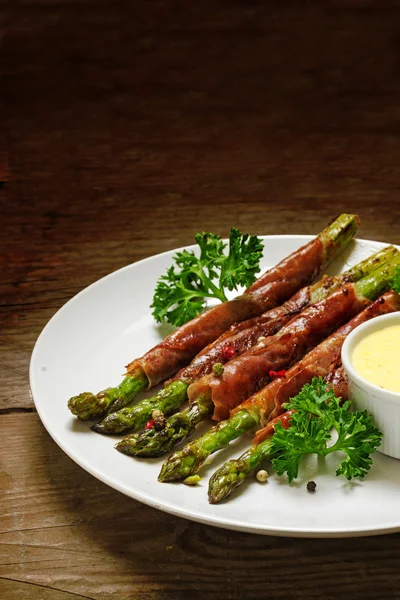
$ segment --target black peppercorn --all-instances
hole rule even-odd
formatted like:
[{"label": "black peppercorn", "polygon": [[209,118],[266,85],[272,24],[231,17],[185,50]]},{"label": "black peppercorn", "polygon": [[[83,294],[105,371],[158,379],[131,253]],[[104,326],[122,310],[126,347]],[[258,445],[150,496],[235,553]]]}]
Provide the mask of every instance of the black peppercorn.
[{"label": "black peppercorn", "polygon": [[160,431],[164,429],[166,425],[166,419],[164,415],[162,414],[160,415],[155,417],[154,420],[154,428],[156,431]]},{"label": "black peppercorn", "polygon": [[307,484],[307,490],[310,492],[315,492],[316,488],[316,484],[315,481],[309,481]]}]

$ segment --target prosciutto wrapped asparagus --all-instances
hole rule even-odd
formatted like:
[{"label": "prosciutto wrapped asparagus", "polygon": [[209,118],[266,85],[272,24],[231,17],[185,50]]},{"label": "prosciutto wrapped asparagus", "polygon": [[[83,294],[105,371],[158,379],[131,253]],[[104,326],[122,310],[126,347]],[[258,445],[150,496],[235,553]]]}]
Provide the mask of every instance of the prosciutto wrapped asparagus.
[{"label": "prosciutto wrapped asparagus", "polygon": [[310,307],[293,319],[272,338],[258,344],[235,360],[229,362],[220,376],[214,373],[202,378],[188,388],[189,401],[193,404],[200,398],[209,398],[213,405],[213,419],[217,421],[228,418],[229,412],[244,400],[267,384],[271,378],[271,370],[279,371],[292,365],[339,326],[360,312],[382,289],[378,284],[364,293],[364,284],[371,281],[364,278],[357,283],[344,285],[322,301]]},{"label": "prosciutto wrapped asparagus", "polygon": [[[221,422],[200,438],[186,445],[182,451],[174,453],[163,465],[159,479],[163,481],[174,481],[184,479],[198,470],[208,456],[248,430],[254,429],[266,419],[274,409],[274,405],[268,391],[251,397],[235,411],[233,411],[229,419]],[[393,292],[393,295],[383,298],[372,306],[384,307],[391,306],[390,310],[397,310],[399,306],[399,296]],[[328,345],[334,343],[336,339],[342,338],[341,343],[344,339],[342,330],[339,330],[339,338],[332,336],[324,343]],[[276,354],[281,359],[281,352],[282,344]],[[269,351],[273,350],[273,343],[268,347]],[[379,311],[371,314],[382,314]],[[358,283],[353,285],[361,288]],[[300,367],[308,366],[303,363]],[[270,404],[266,399],[270,397]],[[393,263],[398,264],[400,259]],[[369,289],[368,295],[372,297]],[[316,363],[315,357],[312,364]],[[287,379],[290,380],[291,372]],[[361,289],[357,289],[358,295]],[[354,327],[354,320],[351,326]],[[358,297],[357,302],[361,301]],[[376,308],[370,310],[376,311]]]},{"label": "prosciutto wrapped asparagus", "polygon": [[[152,398],[145,399],[133,406],[127,407],[111,413],[91,428],[96,432],[110,434],[122,433],[138,429],[151,420],[153,412],[160,411],[165,415],[176,412],[185,399],[189,384],[210,373],[215,363],[225,364],[230,360],[239,356],[252,347],[263,338],[277,333],[288,321],[307,307],[326,297],[346,282],[355,282],[393,258],[399,252],[392,246],[388,246],[350,269],[344,273],[335,277],[324,276],[319,282],[301,289],[289,300],[282,305],[268,311],[259,317],[251,319],[233,326],[223,335],[197,355],[189,365],[183,369],[171,380],[165,384],[165,388]],[[145,438],[152,435],[147,429],[141,439],[131,438],[132,448],[137,439],[136,449],[145,448]]]},{"label": "prosciutto wrapped asparagus", "polygon": [[148,379],[148,389],[169,377],[189,362],[206,346],[218,338],[233,324],[259,315],[283,302],[299,289],[313,280],[345,246],[357,229],[359,222],[356,216],[343,214],[314,239],[262,275],[240,296],[232,300],[215,306],[181,327],[142,357],[131,362],[127,367],[128,374],[140,367]]},{"label": "prosciutto wrapped asparagus", "polygon": [[[357,283],[345,285],[326,299],[312,306],[293,319],[277,334],[271,338],[268,343],[261,343],[238,358],[228,363],[220,378],[214,375],[203,378],[188,388],[197,387],[197,395],[193,397],[190,409],[172,416],[161,431],[152,435],[146,446],[140,445],[140,456],[154,456],[165,452],[192,432],[198,423],[214,413],[217,417],[229,416],[229,412],[247,398],[264,387],[279,369],[287,369],[340,325],[354,316],[373,300],[387,289],[400,261],[400,256],[396,255],[394,259]],[[129,436],[117,444],[117,449],[127,454],[138,455],[137,442]],[[223,382],[221,388],[214,394],[213,382],[219,379]],[[227,381],[222,379],[229,368]],[[179,464],[177,452],[174,459]]]},{"label": "prosciutto wrapped asparagus", "polygon": [[[294,411],[282,412],[277,416],[269,421],[263,429],[262,439],[247,450],[237,459],[233,459],[223,464],[211,477],[209,481],[208,496],[210,504],[216,504],[227,497],[253,473],[270,457],[270,440],[275,431],[275,426],[279,421],[286,430],[290,425],[290,419]],[[348,396],[347,382],[342,366],[336,366],[336,360],[328,372],[323,368],[311,365],[307,366],[293,377],[291,387],[285,386],[284,382],[280,390],[280,401],[286,402],[301,391],[304,385],[311,382],[314,377],[324,377],[326,381],[334,391],[336,397],[340,397],[342,401],[347,400]]]},{"label": "prosciutto wrapped asparagus", "polygon": [[221,335],[234,323],[257,316],[283,302],[301,287],[311,282],[345,246],[354,234],[359,224],[358,216],[342,214],[313,240],[295,252],[265,273],[240,296],[230,301],[222,303],[206,311],[191,321],[181,326],[164,340],[140,358],[134,360],[127,367],[127,375],[121,384],[115,388],[108,388],[96,394],[85,392],[71,398],[68,403],[70,411],[83,420],[100,418],[111,409],[116,410],[129,403],[141,390],[148,389],[171,376],[184,366],[207,345],[215,340]]}]

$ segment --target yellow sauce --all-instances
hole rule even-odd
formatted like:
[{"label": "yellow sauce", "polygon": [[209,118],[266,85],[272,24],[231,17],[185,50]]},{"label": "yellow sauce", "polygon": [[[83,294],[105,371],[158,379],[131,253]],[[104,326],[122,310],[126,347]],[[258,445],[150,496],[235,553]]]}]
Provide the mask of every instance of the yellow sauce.
[{"label": "yellow sauce", "polygon": [[371,383],[390,391],[400,393],[400,324],[385,327],[366,336],[359,342],[353,351],[352,358],[353,365],[358,374]]}]

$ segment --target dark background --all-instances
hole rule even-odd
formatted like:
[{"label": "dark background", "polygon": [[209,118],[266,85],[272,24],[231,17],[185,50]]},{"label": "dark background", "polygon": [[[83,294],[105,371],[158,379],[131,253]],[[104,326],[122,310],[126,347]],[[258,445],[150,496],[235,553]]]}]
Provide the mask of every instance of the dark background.
[{"label": "dark background", "polygon": [[200,229],[226,235],[231,225],[256,234],[316,233],[339,212],[357,212],[361,219],[360,237],[400,244],[400,1],[208,1],[34,0],[2,1],[3,62],[0,173],[5,184],[0,192],[1,210],[0,412],[2,477],[0,592],[3,598],[70,600],[78,597],[117,600],[205,597],[231,600],[253,598],[312,598],[373,599],[400,598],[399,536],[346,540],[293,540],[226,532],[168,516],[136,503],[101,484],[70,461],[47,435],[35,413],[29,391],[27,370],[34,341],[49,318],[73,295],[107,273],[139,259],[192,242],[194,233]]}]

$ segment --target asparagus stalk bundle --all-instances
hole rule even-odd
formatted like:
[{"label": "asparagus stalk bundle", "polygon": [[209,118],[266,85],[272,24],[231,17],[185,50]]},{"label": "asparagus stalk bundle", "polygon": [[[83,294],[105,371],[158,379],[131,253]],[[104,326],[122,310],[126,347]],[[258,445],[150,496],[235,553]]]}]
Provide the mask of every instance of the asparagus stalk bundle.
[{"label": "asparagus stalk bundle", "polygon": [[313,377],[324,377],[334,391],[336,397],[340,397],[342,401],[347,400],[348,396],[347,378],[339,360],[333,362],[332,367],[326,375],[319,368],[312,365],[303,369],[301,377],[297,378],[296,384],[292,386],[289,393],[283,394],[288,397],[284,399],[281,393],[278,402],[279,406],[278,415],[272,419],[272,413],[267,424],[257,434],[253,439],[253,445],[238,458],[227,461],[210,477],[208,491],[209,502],[213,504],[219,502],[227,497],[253,473],[259,469],[263,463],[271,457],[271,446],[270,439],[274,433],[276,423],[281,423],[284,428],[289,428],[292,411],[282,412],[284,408],[284,402],[298,393],[306,383],[312,382]]},{"label": "asparagus stalk bundle", "polygon": [[[370,275],[353,284],[347,283],[325,299],[307,309],[289,323],[265,345],[261,343],[237,359],[229,362],[226,368],[233,366],[228,392],[223,399],[227,404],[221,408],[227,413],[245,399],[264,387],[270,379],[272,370],[287,369],[340,325],[362,310],[368,303],[386,289],[396,267],[400,260],[400,256],[396,254],[393,260],[377,269]],[[117,449],[127,454],[145,456],[156,456],[170,449],[172,445],[181,441],[192,432],[198,423],[210,416],[215,409],[215,401],[211,393],[208,376],[195,384],[199,391],[190,408],[186,411],[178,413],[169,418],[162,430],[148,430],[137,436],[128,436],[116,445]],[[247,413],[243,416],[247,424],[243,425],[239,416],[233,424],[238,427],[238,432],[252,420]],[[225,428],[226,421],[222,421],[220,428]],[[220,409],[222,403],[218,397]]]},{"label": "asparagus stalk bundle", "polygon": [[230,460],[225,463],[212,475],[209,481],[208,496],[210,504],[215,504],[226,498],[252,474],[259,469],[262,464],[271,458],[271,438],[274,432],[275,425],[279,422],[286,428],[290,426],[290,419],[292,412],[289,411],[280,415],[269,423],[268,435],[266,435],[265,440],[258,445],[252,446],[237,459]]},{"label": "asparagus stalk bundle", "polygon": [[206,311],[191,321],[181,326],[164,340],[140,358],[136,359],[127,366],[127,375],[119,386],[103,390],[97,394],[85,392],[71,398],[67,404],[71,412],[83,420],[99,419],[111,410],[117,410],[132,401],[139,392],[148,389],[171,376],[190,361],[206,346],[214,341],[235,323],[260,315],[267,310],[279,305],[299,289],[313,280],[329,263],[333,256],[341,250],[353,236],[359,225],[359,219],[354,215],[342,214],[313,240],[295,252],[265,273],[241,295],[230,301],[224,302]]},{"label": "asparagus stalk bundle", "polygon": [[[262,431],[262,438],[258,443],[254,444],[237,459],[230,460],[225,463],[212,475],[209,481],[208,493],[209,503],[214,504],[226,498],[253,473],[258,470],[265,461],[272,457],[271,438],[275,431],[276,424],[280,422],[286,430],[290,425],[290,420],[294,410],[281,413],[269,421]],[[347,400],[348,396],[347,382],[342,366],[336,367],[335,362],[325,379],[331,386],[336,396],[340,397],[341,401]],[[319,369],[311,366],[305,368],[302,374],[290,391],[290,397],[296,396],[306,383],[311,382],[314,377],[326,377]]]},{"label": "asparagus stalk bundle", "polygon": [[[275,427],[279,422],[285,430],[289,428],[295,409],[282,413],[270,421],[263,429],[258,439],[254,438],[252,446],[237,459],[228,461],[213,474],[209,481],[208,493],[209,503],[214,504],[226,498],[252,474],[258,470],[266,460],[274,458],[275,450],[272,437],[275,433]],[[340,399],[340,404],[348,399],[347,377],[342,366],[331,369],[326,378],[328,388],[332,388],[335,396]],[[364,433],[363,428],[358,426],[357,433],[367,437],[364,441],[364,451],[368,454],[374,450],[378,441],[367,438],[372,434],[375,439],[382,435],[376,430],[370,429],[369,433]],[[354,471],[353,475],[363,476],[368,469],[371,461],[368,456],[362,456],[361,464],[362,468]],[[349,442],[349,447],[354,450],[353,442],[346,436],[350,433],[354,435],[355,430],[350,427],[345,437]],[[361,414],[364,424],[370,418]],[[299,392],[301,388],[293,390],[292,397]]]},{"label": "asparagus stalk bundle", "polygon": [[141,428],[151,419],[154,411],[161,411],[165,416],[177,411],[186,398],[188,385],[201,377],[211,372],[214,364],[225,364],[231,359],[239,356],[255,345],[260,338],[271,336],[281,329],[288,321],[307,307],[326,297],[346,282],[354,282],[363,277],[379,266],[389,261],[398,251],[392,246],[388,246],[365,260],[354,266],[346,272],[335,277],[324,276],[319,282],[301,289],[290,299],[280,306],[270,310],[260,316],[233,326],[223,335],[196,356],[192,362],[178,373],[156,396],[144,400],[130,407],[123,408],[106,416],[103,420],[92,427],[95,432],[110,434],[123,433]]},{"label": "asparagus stalk bundle", "polygon": [[[265,404],[260,396],[254,395],[233,412],[228,420],[222,421],[201,437],[186,445],[180,452],[176,452],[164,462],[159,477],[159,481],[175,481],[182,480],[196,472],[210,454],[227,445],[245,432],[256,428],[270,415],[275,403]],[[352,284],[355,300],[362,303],[367,299],[372,299],[382,291],[384,281],[390,281],[397,267],[400,263],[400,258],[398,257],[385,267],[377,270],[369,277],[363,279],[356,284]],[[387,298],[383,298],[383,303],[379,301],[372,306],[385,306],[389,303]],[[398,297],[395,293],[391,300],[398,309]],[[332,343],[338,332],[325,341],[325,344]],[[354,326],[354,319],[346,327],[350,327],[350,331]],[[343,340],[343,327],[338,331]],[[349,284],[342,289],[348,289],[350,294]]]}]

